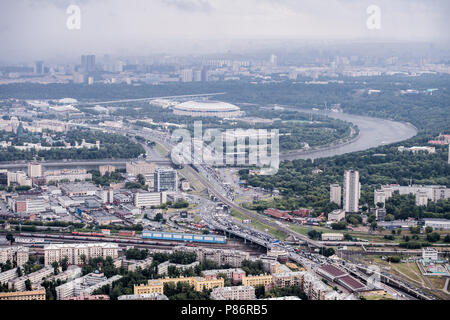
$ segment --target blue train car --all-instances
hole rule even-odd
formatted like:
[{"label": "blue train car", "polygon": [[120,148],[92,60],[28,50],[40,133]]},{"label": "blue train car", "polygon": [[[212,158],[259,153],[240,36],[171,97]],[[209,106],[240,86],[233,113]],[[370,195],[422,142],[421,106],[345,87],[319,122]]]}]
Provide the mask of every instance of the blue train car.
[{"label": "blue train car", "polygon": [[192,234],[178,233],[173,233],[153,231],[142,231],[142,239],[146,239],[165,240],[172,241],[197,242],[204,243],[218,243],[222,244],[226,243],[226,237],[219,235]]}]

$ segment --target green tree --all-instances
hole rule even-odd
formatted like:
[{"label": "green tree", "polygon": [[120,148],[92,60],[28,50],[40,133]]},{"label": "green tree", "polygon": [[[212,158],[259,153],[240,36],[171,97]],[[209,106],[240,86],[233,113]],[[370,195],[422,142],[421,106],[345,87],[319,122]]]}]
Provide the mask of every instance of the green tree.
[{"label": "green tree", "polygon": [[32,285],[30,280],[28,278],[25,282],[25,285],[26,291],[31,291],[32,289]]},{"label": "green tree", "polygon": [[54,275],[57,275],[59,272],[59,265],[57,261],[54,261],[52,264],[52,266],[54,270]]},{"label": "green tree", "polygon": [[6,238],[6,240],[10,242],[11,244],[15,242],[15,239],[12,233],[7,233]]},{"label": "green tree", "polygon": [[61,260],[61,263],[60,264],[63,272],[67,270],[68,266],[68,259],[69,258],[65,257]]},{"label": "green tree", "polygon": [[436,232],[431,232],[433,233],[428,233],[427,236],[427,241],[432,242],[436,242],[440,240],[440,235]]}]

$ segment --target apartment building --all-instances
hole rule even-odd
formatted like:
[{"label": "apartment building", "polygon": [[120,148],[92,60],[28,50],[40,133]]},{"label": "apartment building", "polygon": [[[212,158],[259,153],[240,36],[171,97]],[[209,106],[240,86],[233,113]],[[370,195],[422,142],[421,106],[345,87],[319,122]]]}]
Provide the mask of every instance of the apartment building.
[{"label": "apartment building", "polygon": [[119,280],[123,276],[117,275],[108,279],[101,273],[96,272],[88,274],[80,278],[73,280],[55,288],[57,295],[57,300],[63,300],[70,297],[74,297],[87,296],[91,295],[95,290],[100,288],[106,285],[109,285],[113,282]]},{"label": "apartment building", "polygon": [[129,271],[134,271],[138,268],[144,269],[149,267],[152,263],[154,258],[150,257],[144,260],[128,260],[124,259],[119,261],[121,262],[119,266],[119,267],[123,267]]},{"label": "apartment building", "polygon": [[202,275],[207,279],[217,279],[217,275],[220,273],[226,275],[227,278],[231,280],[232,283],[235,284],[241,282],[243,278],[246,274],[245,271],[239,268],[231,268],[229,269],[222,269],[206,270],[202,272]]},{"label": "apartment building", "polygon": [[256,300],[255,292],[255,288],[251,286],[231,286],[233,287],[228,287],[214,288],[212,291],[210,296],[212,300]]},{"label": "apartment building", "polygon": [[25,264],[29,259],[29,249],[28,247],[20,246],[12,246],[8,247],[0,247],[0,263],[5,263],[9,260],[12,264],[16,263],[17,266],[21,266]]},{"label": "apartment building", "polygon": [[266,286],[272,283],[273,278],[272,275],[262,274],[260,275],[248,276],[244,276],[242,279],[242,285],[245,286],[254,286],[252,287],[261,286]]},{"label": "apartment building", "polygon": [[77,266],[71,265],[72,266],[68,266],[67,270],[51,277],[50,276],[49,280],[53,280],[58,281],[56,280],[65,281],[69,281],[77,278],[81,276],[82,274],[82,268]]},{"label": "apartment building", "polygon": [[332,288],[324,284],[319,278],[314,275],[310,273],[306,273],[304,276],[303,281],[303,290],[310,300],[325,300],[325,294],[333,290],[332,289]]},{"label": "apartment building", "polygon": [[0,273],[0,284],[8,284],[8,282],[14,279],[18,278],[17,269],[18,268],[14,268]]},{"label": "apartment building", "polygon": [[45,289],[41,289],[43,290],[29,291],[10,292],[4,293],[0,293],[0,300],[46,300],[46,293]]},{"label": "apartment building", "polygon": [[53,182],[67,181],[72,182],[79,181],[88,180],[92,179],[92,175],[91,173],[87,173],[87,169],[62,169],[64,170],[46,171],[44,174],[44,179],[46,184]]},{"label": "apartment building", "polygon": [[126,170],[127,174],[130,174],[136,176],[140,174],[145,175],[154,174],[155,170],[158,167],[153,163],[152,163],[144,161],[135,161],[137,162],[131,161],[133,162],[127,162],[126,165]]},{"label": "apartment building", "polygon": [[341,205],[342,189],[340,185],[338,184],[331,184],[330,187],[330,202],[335,203],[340,207]]},{"label": "apartment building", "polygon": [[177,283],[182,282],[188,283],[191,286],[193,286],[195,291],[200,291],[212,289],[218,287],[224,287],[224,278],[216,279],[212,279],[208,280],[202,277],[180,277],[178,278],[164,278],[160,279],[148,280],[148,284],[142,284],[134,287],[134,294],[149,294],[156,293],[163,294],[164,284],[172,283],[176,285]]},{"label": "apartment building", "polygon": [[43,278],[46,278],[52,275],[53,275],[54,271],[53,267],[49,266],[47,266],[37,271],[9,281],[7,286],[11,289],[14,289],[18,291],[22,291],[26,290],[26,286],[25,283],[28,279],[31,282],[32,288],[38,287],[42,281]]},{"label": "apartment building", "polygon": [[164,294],[160,294],[155,293],[151,294],[140,294],[126,295],[122,295],[117,298],[119,300],[125,300],[123,301],[132,300],[170,300]]},{"label": "apartment building", "polygon": [[179,264],[171,263],[168,261],[166,261],[158,265],[157,274],[160,275],[164,274],[168,274],[168,270],[170,266],[175,267],[178,269],[183,270],[185,270],[191,268],[193,269],[196,266],[200,264],[198,263],[200,262],[196,261],[190,264],[185,265],[183,264]]},{"label": "apartment building", "polygon": [[285,287],[294,286],[302,286],[303,284],[303,279],[306,273],[306,272],[299,271],[297,272],[292,272],[276,273],[272,275],[273,277],[273,282],[274,286],[281,287],[281,288]]},{"label": "apartment building", "polygon": [[50,265],[54,262],[61,262],[66,256],[68,260],[68,263],[78,265],[83,263],[82,256],[85,256],[86,261],[92,258],[101,257],[105,259],[109,256],[114,259],[118,257],[119,247],[117,243],[69,243],[65,244],[52,244],[44,246],[44,253],[45,265]]},{"label": "apartment building", "polygon": [[250,260],[250,253],[236,250],[212,249],[206,248],[196,248],[180,246],[174,248],[175,251],[190,252],[195,252],[197,256],[197,261],[204,262],[205,260],[209,260],[214,262],[220,265],[228,264],[235,268],[241,267],[243,260]]},{"label": "apartment building", "polygon": [[346,170],[344,174],[344,195],[343,199],[344,209],[345,212],[359,212],[359,204],[361,185],[359,181],[359,172],[352,170]]}]

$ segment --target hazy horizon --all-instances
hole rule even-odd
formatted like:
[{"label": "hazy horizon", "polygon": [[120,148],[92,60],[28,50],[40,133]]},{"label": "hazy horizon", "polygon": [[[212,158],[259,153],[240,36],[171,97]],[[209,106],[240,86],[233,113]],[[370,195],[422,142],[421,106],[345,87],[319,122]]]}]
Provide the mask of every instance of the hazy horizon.
[{"label": "hazy horizon", "polygon": [[[275,39],[279,41],[322,41],[326,40],[341,41],[384,42],[424,42],[447,46],[449,41],[450,22],[446,15],[450,12],[450,3],[445,0],[367,0],[328,0],[320,1],[306,0],[302,1],[288,0],[187,0],[43,0],[39,1],[25,0],[3,0],[0,4],[0,62],[20,62],[34,60],[49,60],[74,59],[85,53],[143,56],[153,54],[210,54],[232,50],[245,51],[264,44],[264,39]],[[381,10],[381,30],[369,30],[365,24],[369,16],[365,10],[371,5],[378,5]],[[65,24],[70,15],[65,12],[70,4],[79,6],[81,13],[81,30],[69,30]]]}]

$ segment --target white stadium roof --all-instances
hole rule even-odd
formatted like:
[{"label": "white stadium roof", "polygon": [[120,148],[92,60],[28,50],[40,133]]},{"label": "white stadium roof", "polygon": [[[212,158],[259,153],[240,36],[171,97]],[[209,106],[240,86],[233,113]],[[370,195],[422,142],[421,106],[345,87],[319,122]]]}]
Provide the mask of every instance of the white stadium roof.
[{"label": "white stadium roof", "polygon": [[185,111],[196,112],[229,112],[238,111],[241,109],[237,106],[233,105],[229,103],[217,101],[207,101],[203,102],[193,101],[188,101],[179,104],[174,107],[174,109]]}]

